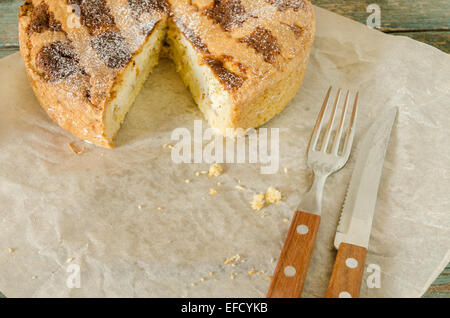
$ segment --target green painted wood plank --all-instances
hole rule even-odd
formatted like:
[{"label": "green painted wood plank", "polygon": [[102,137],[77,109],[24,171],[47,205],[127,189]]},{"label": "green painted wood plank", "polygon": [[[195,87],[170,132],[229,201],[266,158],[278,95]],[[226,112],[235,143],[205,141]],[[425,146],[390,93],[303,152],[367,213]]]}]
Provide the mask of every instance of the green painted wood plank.
[{"label": "green painted wood plank", "polygon": [[429,292],[431,293],[427,293],[422,297],[425,298],[450,298],[450,292]]},{"label": "green painted wood plank", "polygon": [[406,36],[418,41],[429,44],[447,53],[450,53],[450,31],[444,32],[429,31],[427,32],[396,32],[391,34],[396,35]]},{"label": "green painted wood plank", "polygon": [[312,0],[312,3],[316,5],[365,24],[369,13],[366,12],[368,5],[374,3],[379,5],[381,10],[381,31],[433,30],[450,30],[450,0],[376,0]]},{"label": "green painted wood plank", "polygon": [[6,47],[1,48],[0,46],[0,58],[2,58],[14,53],[20,50],[19,49],[18,47]]},{"label": "green painted wood plank", "polygon": [[24,2],[21,0],[0,0],[0,47],[7,46],[18,46],[18,32],[17,15],[19,6]]}]

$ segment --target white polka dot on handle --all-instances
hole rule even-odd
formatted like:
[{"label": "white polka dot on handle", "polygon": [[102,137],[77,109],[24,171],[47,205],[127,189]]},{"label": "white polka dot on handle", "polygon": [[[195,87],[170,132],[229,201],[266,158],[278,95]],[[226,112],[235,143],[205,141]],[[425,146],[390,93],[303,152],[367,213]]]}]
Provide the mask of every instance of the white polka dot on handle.
[{"label": "white polka dot on handle", "polygon": [[351,269],[355,269],[358,265],[358,261],[356,259],[352,258],[347,258],[345,262],[346,266]]},{"label": "white polka dot on handle", "polygon": [[339,298],[352,298],[351,294],[345,291],[344,291],[340,293],[339,294]]},{"label": "white polka dot on handle", "polygon": [[292,277],[296,275],[296,269],[294,267],[290,266],[286,266],[284,269],[284,272],[285,276],[290,277]]},{"label": "white polka dot on handle", "polygon": [[297,233],[303,235],[307,234],[309,231],[309,229],[307,225],[301,224],[303,225],[298,225],[296,231],[297,229]]}]

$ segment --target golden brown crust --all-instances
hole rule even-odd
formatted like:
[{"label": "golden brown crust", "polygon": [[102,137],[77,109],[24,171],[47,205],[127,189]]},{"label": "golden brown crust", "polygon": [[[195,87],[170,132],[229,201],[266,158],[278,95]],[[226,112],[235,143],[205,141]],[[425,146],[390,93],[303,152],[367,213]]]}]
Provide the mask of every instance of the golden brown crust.
[{"label": "golden brown crust", "polygon": [[[195,47],[200,61],[209,67],[230,96],[234,106],[230,120],[235,128],[246,128],[262,124],[282,110],[300,86],[307,63],[315,31],[313,8],[309,0],[92,0],[26,0],[19,11],[19,27],[21,52],[31,84],[41,105],[53,120],[77,137],[104,147],[113,147],[112,140],[106,136],[105,110],[122,77],[125,68],[142,47],[160,21],[165,21],[170,15],[178,27]],[[268,92],[279,95],[280,105],[269,106]],[[259,118],[262,109],[267,109],[267,114]]]},{"label": "golden brown crust", "polygon": [[[115,85],[120,82],[123,68],[141,48],[144,42],[151,34],[152,29],[137,36],[128,34],[122,35],[117,26],[133,31],[142,27],[129,15],[117,19],[112,15],[127,4],[126,0],[115,1],[111,3],[107,0],[98,2],[107,5],[109,9],[96,20],[97,11],[91,7],[81,7],[81,25],[77,25],[77,15],[71,11],[70,3],[77,4],[77,1],[69,0],[54,1],[50,0],[26,0],[19,13],[19,32],[21,52],[31,84],[38,100],[49,116],[63,128],[83,140],[105,147],[111,148],[114,144],[107,137],[105,131],[105,106],[108,101]],[[153,22],[154,27],[165,15],[155,14],[141,18],[140,23]],[[50,27],[56,25],[60,27]]]}]

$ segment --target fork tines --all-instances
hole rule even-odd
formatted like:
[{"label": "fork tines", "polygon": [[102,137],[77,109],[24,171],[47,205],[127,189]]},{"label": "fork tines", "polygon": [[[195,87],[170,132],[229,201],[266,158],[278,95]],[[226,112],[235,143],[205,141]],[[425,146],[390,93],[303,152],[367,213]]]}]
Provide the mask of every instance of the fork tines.
[{"label": "fork tines", "polygon": [[[330,86],[325,97],[324,102],[317,119],[310,142],[310,150],[315,150],[326,153],[337,155],[342,146],[342,157],[348,157],[350,153],[355,131],[354,127],[357,114],[359,91],[355,95],[351,115],[346,134],[344,143],[341,141],[350,98],[350,91],[347,90],[341,113],[339,123],[336,131],[334,128],[342,93],[342,90],[339,88],[333,103],[329,103],[329,101],[333,88]],[[325,116],[326,113],[330,113],[329,119],[323,137],[319,139],[322,135],[322,128]],[[331,138],[332,134],[335,130],[335,136]],[[328,150],[331,145],[331,151]],[[330,145],[330,138],[332,140]]]}]

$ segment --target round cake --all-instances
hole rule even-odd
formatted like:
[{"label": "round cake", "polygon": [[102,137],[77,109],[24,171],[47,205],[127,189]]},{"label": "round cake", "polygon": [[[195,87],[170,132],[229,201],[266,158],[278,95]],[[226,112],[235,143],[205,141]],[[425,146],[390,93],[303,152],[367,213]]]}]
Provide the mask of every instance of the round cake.
[{"label": "round cake", "polygon": [[227,135],[260,126],[282,111],[299,89],[303,80],[315,32],[314,12],[310,0],[27,0],[20,9],[19,18],[20,48],[30,81],[38,100],[49,116],[63,128],[83,140],[105,147],[113,147],[113,140],[141,88],[161,57],[168,57],[173,60],[181,77],[210,125]]}]

